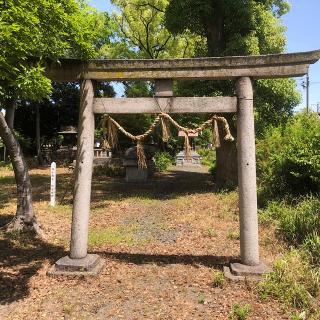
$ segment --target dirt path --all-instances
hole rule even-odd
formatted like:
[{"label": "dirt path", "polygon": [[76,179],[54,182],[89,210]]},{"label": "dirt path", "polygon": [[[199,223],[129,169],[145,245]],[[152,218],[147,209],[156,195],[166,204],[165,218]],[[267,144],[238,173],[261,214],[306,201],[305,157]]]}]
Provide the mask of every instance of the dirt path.
[{"label": "dirt path", "polygon": [[[188,169],[174,168],[168,174],[156,176],[153,181],[144,185],[128,184],[119,179],[95,178],[93,184],[89,242],[90,252],[96,252],[105,258],[107,264],[98,278],[51,278],[46,276],[46,271],[53,262],[67,253],[70,234],[71,205],[69,196],[66,204],[52,208],[48,207],[49,170],[32,170],[32,179],[35,190],[36,207],[37,213],[47,232],[48,240],[44,243],[26,236],[22,238],[0,234],[0,319],[227,319],[233,304],[250,304],[252,309],[249,319],[289,319],[274,300],[261,301],[253,285],[246,283],[225,282],[222,288],[213,287],[213,274],[229,261],[238,259],[239,247],[237,197],[236,192],[226,193],[216,193],[211,177],[204,168],[194,167]],[[14,213],[14,200],[7,195],[14,192],[13,178],[9,174],[1,177],[0,208],[1,225]],[[264,261],[271,262],[281,249],[274,238],[273,230],[261,228],[261,254]],[[62,194],[71,176],[63,169],[58,169],[58,194]]]}]

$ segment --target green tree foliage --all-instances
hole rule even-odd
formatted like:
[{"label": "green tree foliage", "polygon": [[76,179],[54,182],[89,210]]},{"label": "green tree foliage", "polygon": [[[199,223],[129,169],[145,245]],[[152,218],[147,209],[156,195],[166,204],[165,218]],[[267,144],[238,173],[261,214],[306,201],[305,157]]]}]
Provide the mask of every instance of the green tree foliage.
[{"label": "green tree foliage", "polygon": [[15,106],[15,100],[22,99],[37,101],[47,98],[51,90],[51,81],[44,76],[44,61],[55,61],[60,57],[75,57],[84,59],[95,56],[98,50],[109,41],[108,35],[108,18],[106,14],[101,14],[90,8],[83,0],[40,0],[36,1],[20,0],[0,0],[0,43],[2,51],[0,58],[0,106],[7,109],[7,120],[0,111],[0,134],[6,146],[12,162],[17,185],[17,209],[15,218],[8,226],[9,230],[20,230],[26,227],[32,227],[37,233],[42,235],[42,231],[33,213],[31,184],[27,166],[22,153],[21,148],[13,131],[13,118]]},{"label": "green tree foliage", "polygon": [[166,22],[169,30],[176,34],[189,30],[205,37],[208,43],[208,53],[211,55],[225,55],[248,54],[276,53],[283,50],[285,46],[285,37],[283,33],[285,29],[280,22],[278,18],[289,10],[289,6],[286,0],[267,1],[259,0],[228,0],[224,1],[216,0],[188,0],[184,1],[178,0],[171,0],[166,12]]},{"label": "green tree foliage", "polygon": [[115,26],[115,39],[111,46],[105,46],[105,55],[110,56],[128,58],[135,57],[157,59],[157,58],[182,57],[193,56],[197,45],[201,45],[201,37],[193,35],[187,30],[178,35],[174,35],[167,30],[164,23],[166,8],[170,2],[167,0],[152,0],[148,1],[140,0],[134,0],[130,1],[122,0],[113,0],[112,3],[117,6],[119,12],[113,15],[113,19]]},{"label": "green tree foliage", "polygon": [[[188,31],[176,36],[169,32],[164,24],[165,10],[170,1],[166,0],[151,0],[147,2],[143,0],[133,0],[129,2],[121,0],[115,0],[111,2],[117,7],[117,12],[113,16],[114,37],[112,43],[104,45],[100,52],[103,56],[117,58],[145,58],[149,59],[185,57],[194,55],[197,46],[203,44],[202,37],[193,35]],[[135,134],[140,134],[148,128],[153,121],[154,117],[150,115],[133,115],[116,117],[126,129]],[[145,97],[152,96],[154,92],[154,84],[149,82],[134,81],[132,82],[124,82],[125,92],[125,97]],[[122,137],[120,141],[123,146],[128,147],[132,142]],[[158,141],[158,135],[154,138]]]},{"label": "green tree foliage", "polygon": [[[36,151],[36,115],[37,109],[39,106],[40,118],[40,125],[41,141],[44,143],[48,143],[53,139],[54,141],[57,137],[57,133],[65,126],[73,126],[77,127],[78,123],[78,118],[80,98],[80,86],[76,83],[53,83],[51,92],[49,99],[45,99],[40,102],[35,102],[28,100],[22,99],[18,101],[18,106],[15,112],[15,130],[24,136],[32,140],[31,149],[27,150],[19,139],[23,151],[28,151],[28,154],[34,154]],[[99,82],[97,85],[97,90],[96,95],[102,97],[114,97],[115,93],[113,88],[109,83],[103,82]],[[99,116],[96,116],[97,126],[99,123]]]},{"label": "green tree foliage", "polygon": [[[179,35],[174,35],[168,31],[165,25],[165,10],[169,3],[169,0],[152,0],[148,1],[140,0],[127,1],[119,0],[115,0],[111,2],[117,6],[118,12],[113,15],[114,28],[115,34],[114,40],[111,45],[107,45],[101,50],[105,56],[119,58],[146,58],[151,59],[189,57],[194,56],[198,47],[204,44],[203,37],[195,35],[188,31],[184,32]],[[152,96],[154,91],[154,87],[152,83],[144,82],[125,82],[125,96],[130,97],[141,97]],[[121,117],[121,121],[131,130],[136,133],[144,131],[151,124],[153,117],[149,115],[138,115],[134,117],[130,116],[131,122],[128,117]]]},{"label": "green tree foliage", "polygon": [[[43,76],[43,63],[45,59],[55,60],[59,57],[68,57],[87,58],[96,56],[98,51],[109,39],[110,28],[106,28],[110,20],[106,14],[99,13],[81,1],[80,3],[75,0],[40,0],[35,2],[26,0],[0,0],[0,42],[2,50],[0,58],[0,97],[2,101],[12,96],[34,100],[38,100],[47,96],[51,89],[50,81]],[[33,65],[30,67],[30,57],[35,57]]]},{"label": "green tree foliage", "polygon": [[[223,1],[213,0],[171,0],[166,12],[166,25],[173,34],[179,34],[188,30],[202,36],[207,39],[207,47],[205,51],[198,51],[198,55],[220,56],[235,55],[254,55],[278,53],[284,52],[286,43],[285,28],[279,18],[290,10],[288,2],[284,0],[229,0]],[[280,79],[278,80],[260,80],[254,82],[257,126],[258,131],[263,131],[263,127],[271,123],[275,125],[285,122],[292,113],[293,108],[299,103],[300,97],[297,91],[295,82],[290,79]],[[230,86],[230,82],[217,82],[213,84],[209,83],[199,89],[202,95],[206,89],[206,95],[230,94],[234,85]],[[182,84],[180,91],[184,92],[186,87],[193,88],[192,84]],[[197,94],[197,86],[193,92]]]},{"label": "green tree foliage", "polygon": [[320,192],[320,121],[318,115],[315,113],[309,115],[306,113],[300,113],[289,121],[284,127],[270,128],[266,133],[264,139],[258,140],[257,148],[258,168],[258,175],[260,184],[265,191],[273,196],[281,196],[285,194],[304,194],[312,192],[316,193]]}]

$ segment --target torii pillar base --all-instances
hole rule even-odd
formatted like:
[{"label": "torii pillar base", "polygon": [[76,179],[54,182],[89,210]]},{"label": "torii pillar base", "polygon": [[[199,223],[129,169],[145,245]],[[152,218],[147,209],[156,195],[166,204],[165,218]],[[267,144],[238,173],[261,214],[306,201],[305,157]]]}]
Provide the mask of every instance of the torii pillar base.
[{"label": "torii pillar base", "polygon": [[250,266],[239,263],[232,263],[231,262],[230,267],[225,266],[224,269],[224,274],[227,279],[232,280],[238,281],[249,280],[259,281],[263,275],[268,273],[271,271],[269,267],[263,263],[262,262],[257,265],[251,266]]},{"label": "torii pillar base", "polygon": [[95,254],[88,254],[85,258],[79,259],[71,259],[68,255],[58,260],[49,270],[47,274],[51,276],[97,276],[102,269],[104,265],[104,261],[99,255]]}]

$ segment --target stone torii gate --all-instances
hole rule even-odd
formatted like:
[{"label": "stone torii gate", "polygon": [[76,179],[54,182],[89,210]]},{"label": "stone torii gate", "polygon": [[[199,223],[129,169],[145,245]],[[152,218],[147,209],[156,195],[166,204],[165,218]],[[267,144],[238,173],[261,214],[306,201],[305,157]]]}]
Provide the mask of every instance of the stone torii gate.
[{"label": "stone torii gate", "polygon": [[[77,60],[65,59],[61,60],[59,64],[53,64],[47,67],[46,73],[48,77],[55,81],[68,82],[81,82],[81,96],[78,135],[78,145],[72,221],[70,255],[58,260],[48,273],[55,274],[97,274],[103,266],[103,260],[98,255],[88,254],[87,249],[91,191],[92,169],[94,150],[94,115],[103,113],[114,114],[159,113],[159,104],[162,111],[168,113],[237,113],[238,176],[239,186],[240,240],[241,263],[230,264],[230,277],[237,276],[258,275],[266,272],[267,268],[260,260],[259,254],[256,177],[255,142],[252,79],[291,77],[303,76],[308,73],[309,65],[316,62],[320,57],[320,50],[302,53],[255,56],[160,60],[94,60],[85,62]],[[236,80],[236,97],[173,97],[172,90],[172,80],[225,80],[227,79]],[[124,80],[152,80],[156,82],[156,101],[152,98],[94,98],[94,81],[122,81]]]}]

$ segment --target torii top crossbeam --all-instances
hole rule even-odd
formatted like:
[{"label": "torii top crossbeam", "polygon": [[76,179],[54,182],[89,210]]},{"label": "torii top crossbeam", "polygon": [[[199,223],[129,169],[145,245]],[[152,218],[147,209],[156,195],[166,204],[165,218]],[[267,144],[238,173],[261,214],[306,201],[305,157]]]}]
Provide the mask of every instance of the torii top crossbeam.
[{"label": "torii top crossbeam", "polygon": [[284,54],[277,54],[254,56],[212,57],[206,58],[180,59],[154,60],[94,60],[84,61],[73,59],[61,59],[59,63],[53,63],[47,66],[46,71],[47,76],[51,79],[58,82],[63,82],[80,81],[81,79],[117,81],[130,80],[175,79],[178,80],[215,80],[232,79],[242,77],[248,77],[258,79],[269,78],[296,77],[304,75],[308,72],[309,65],[314,63],[320,59],[320,50],[315,51]]}]

